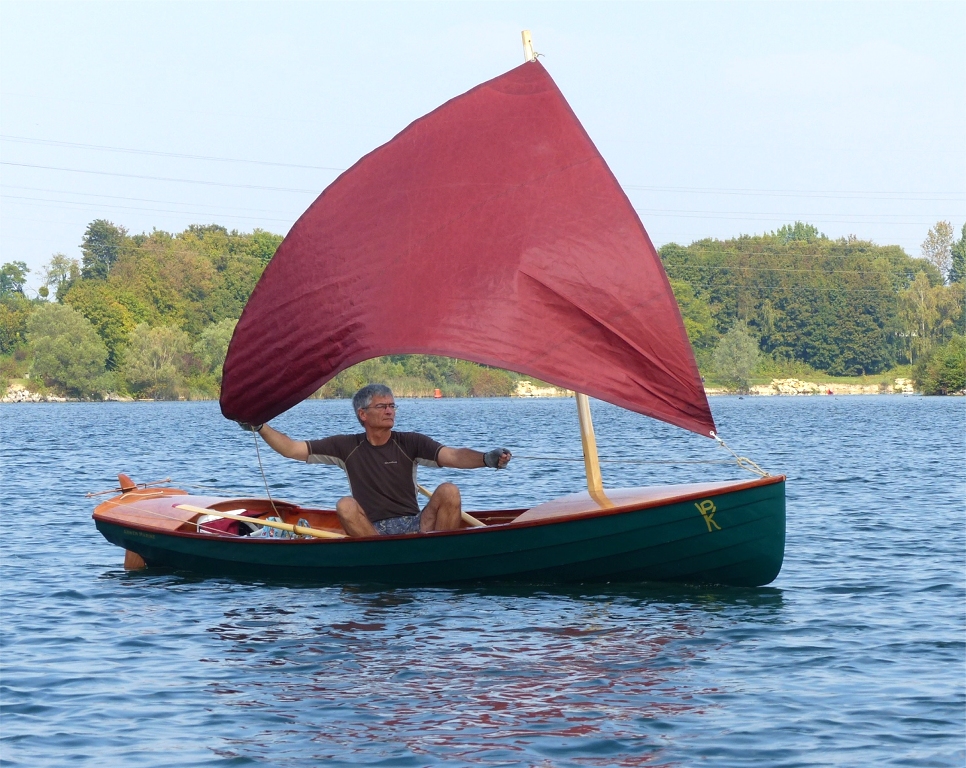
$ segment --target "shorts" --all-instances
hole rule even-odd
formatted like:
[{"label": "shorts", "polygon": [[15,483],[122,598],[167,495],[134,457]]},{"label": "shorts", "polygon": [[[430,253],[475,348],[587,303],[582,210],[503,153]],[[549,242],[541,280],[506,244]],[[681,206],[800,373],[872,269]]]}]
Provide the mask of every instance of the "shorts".
[{"label": "shorts", "polygon": [[420,529],[421,513],[414,516],[402,516],[385,519],[373,523],[373,526],[380,535],[396,535],[418,533]]}]

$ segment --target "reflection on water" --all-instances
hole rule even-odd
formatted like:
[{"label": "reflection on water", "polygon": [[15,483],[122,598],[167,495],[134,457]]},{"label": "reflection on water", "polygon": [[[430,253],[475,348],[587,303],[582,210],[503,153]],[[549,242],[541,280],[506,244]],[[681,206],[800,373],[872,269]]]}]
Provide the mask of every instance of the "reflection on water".
[{"label": "reflection on water", "polygon": [[[665,748],[666,734],[683,717],[713,716],[714,699],[729,691],[695,681],[687,669],[714,663],[720,641],[705,639],[706,627],[722,611],[747,610],[747,632],[756,624],[781,622],[781,590],[669,590],[651,586],[623,588],[491,589],[369,591],[357,588],[332,589],[326,602],[297,612],[271,603],[232,609],[210,631],[222,641],[222,656],[205,662],[243,668],[248,685],[213,685],[209,691],[232,707],[259,708],[271,713],[291,736],[311,736],[313,760],[343,760],[362,744],[368,756],[425,755],[469,765],[519,761],[519,742],[537,746],[549,759],[571,757],[586,765],[654,765]],[[225,748],[219,754],[270,757],[280,735],[275,727],[239,741],[237,753]],[[264,675],[273,678],[270,688],[261,683]],[[331,599],[339,605],[333,617]]]}]

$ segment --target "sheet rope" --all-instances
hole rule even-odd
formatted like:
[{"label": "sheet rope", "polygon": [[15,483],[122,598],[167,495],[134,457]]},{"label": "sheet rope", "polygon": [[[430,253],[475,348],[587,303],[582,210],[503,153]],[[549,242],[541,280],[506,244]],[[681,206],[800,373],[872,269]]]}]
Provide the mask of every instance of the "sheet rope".
[{"label": "sheet rope", "polygon": [[265,490],[272,508],[275,513],[280,519],[284,519],[278,512],[270,491],[260,454],[259,443],[259,435],[253,428],[252,433],[255,444],[256,455]]},{"label": "sheet rope", "polygon": [[[769,477],[769,473],[752,460],[738,454],[719,437],[712,434],[718,445],[733,455],[734,459],[718,459],[696,460],[679,459],[661,460],[615,459],[598,459],[600,463],[644,465],[667,465],[671,466],[688,465],[735,465],[762,477]],[[513,455],[515,460],[543,461],[563,461],[584,462],[584,457],[544,456]]]}]

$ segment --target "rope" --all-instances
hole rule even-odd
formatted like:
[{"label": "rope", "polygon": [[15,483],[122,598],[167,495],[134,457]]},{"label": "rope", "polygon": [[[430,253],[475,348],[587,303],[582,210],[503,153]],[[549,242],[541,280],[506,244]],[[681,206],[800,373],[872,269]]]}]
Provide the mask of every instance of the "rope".
[{"label": "rope", "polygon": [[[717,464],[725,464],[729,465],[734,462],[727,460],[643,460],[621,459],[598,459],[602,463],[644,464],[661,465]],[[538,456],[522,456],[514,454],[513,459],[518,460],[549,461],[563,461],[584,462],[583,457]]]},{"label": "rope", "polygon": [[718,436],[715,432],[711,432],[710,434],[720,446],[725,449],[734,456],[738,466],[762,477],[768,477],[771,475],[759,466],[753,461],[745,457],[739,455],[725,443],[723,439]]},{"label": "rope", "polygon": [[260,455],[259,442],[259,438],[258,433],[252,430],[253,437],[255,443],[256,455],[263,482],[269,501],[274,512],[280,519],[284,519],[278,512],[271,494]]},{"label": "rope", "polygon": [[[640,465],[730,465],[735,462],[738,466],[762,477],[770,476],[768,472],[764,470],[752,460],[739,455],[734,451],[715,433],[711,433],[713,438],[718,442],[719,446],[724,448],[734,456],[734,462],[730,460],[644,460],[622,459],[599,459],[599,463],[633,464]],[[583,457],[537,456],[525,456],[515,455],[513,459],[520,460],[543,461],[563,461],[584,462]]]}]

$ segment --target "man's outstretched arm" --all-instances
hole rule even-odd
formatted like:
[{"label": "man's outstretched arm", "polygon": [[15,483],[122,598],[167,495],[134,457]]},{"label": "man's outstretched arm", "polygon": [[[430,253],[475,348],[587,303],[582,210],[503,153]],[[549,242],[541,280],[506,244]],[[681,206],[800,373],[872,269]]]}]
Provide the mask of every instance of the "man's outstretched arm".
[{"label": "man's outstretched arm", "polygon": [[305,462],[308,457],[308,446],[305,441],[293,440],[283,433],[266,424],[262,425],[256,430],[251,425],[241,424],[242,428],[247,430],[256,431],[272,449],[284,457]]},{"label": "man's outstretched arm", "polygon": [[486,453],[466,448],[458,448],[442,447],[438,453],[437,462],[441,467],[467,469],[487,467],[498,469],[504,469],[512,457],[511,452],[504,448],[495,449]]}]

